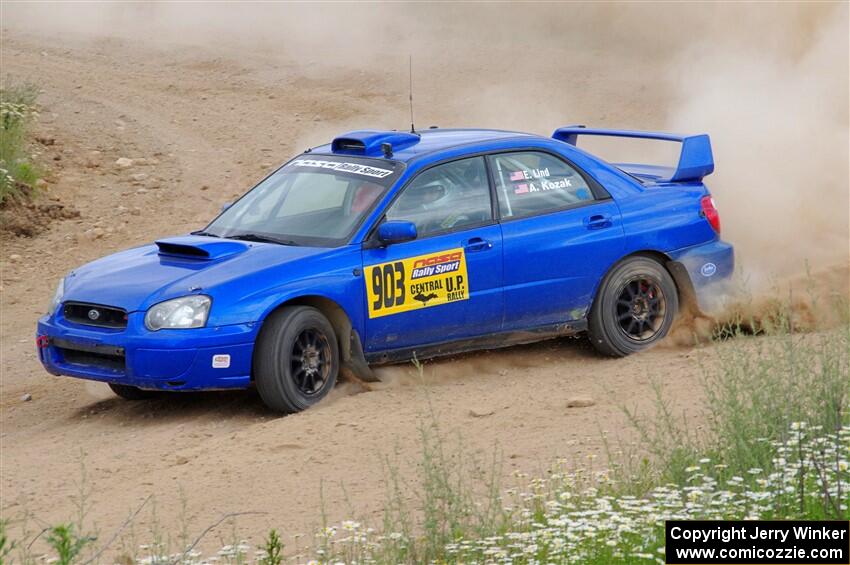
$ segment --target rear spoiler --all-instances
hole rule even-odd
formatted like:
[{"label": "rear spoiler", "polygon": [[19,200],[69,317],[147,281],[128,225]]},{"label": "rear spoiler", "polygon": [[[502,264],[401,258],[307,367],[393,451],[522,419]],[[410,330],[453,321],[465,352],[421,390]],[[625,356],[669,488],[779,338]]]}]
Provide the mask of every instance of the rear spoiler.
[{"label": "rear spoiler", "polygon": [[669,133],[606,129],[594,129],[581,126],[568,126],[557,129],[553,134],[553,138],[575,146],[578,136],[585,135],[620,137],[668,141],[682,143],[678,163],[675,169],[667,169],[671,174],[668,178],[658,180],[673,182],[699,181],[704,177],[712,173],[714,169],[714,163],[710,140],[707,134],[684,136]]}]

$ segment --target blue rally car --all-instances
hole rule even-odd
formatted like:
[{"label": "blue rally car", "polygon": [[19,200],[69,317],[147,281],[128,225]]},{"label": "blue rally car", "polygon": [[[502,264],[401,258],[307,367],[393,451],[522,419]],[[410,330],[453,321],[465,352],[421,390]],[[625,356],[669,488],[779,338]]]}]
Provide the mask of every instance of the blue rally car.
[{"label": "blue rally car", "polygon": [[[353,131],[291,159],[226,209],[203,230],[117,253],[76,269],[60,282],[46,315],[38,321],[37,344],[42,363],[50,373],[107,382],[118,395],[133,400],[154,392],[256,387],[263,401],[276,411],[293,412],[308,408],[329,393],[341,372],[369,381],[374,378],[369,366],[584,333],[604,355],[622,356],[647,348],[665,336],[680,308],[706,309],[733,270],[733,248],[721,240],[718,212],[702,180],[714,167],[709,137],[571,127],[557,128],[552,137],[493,130],[430,129],[422,132]],[[578,137],[590,135],[665,140],[681,144],[676,168],[634,164],[611,164],[576,147]]]}]

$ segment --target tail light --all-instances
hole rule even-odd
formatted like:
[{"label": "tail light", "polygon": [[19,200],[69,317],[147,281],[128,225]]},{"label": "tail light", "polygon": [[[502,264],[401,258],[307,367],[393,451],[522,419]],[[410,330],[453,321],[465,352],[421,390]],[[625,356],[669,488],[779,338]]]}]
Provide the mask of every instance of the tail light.
[{"label": "tail light", "polygon": [[710,196],[705,196],[700,200],[701,208],[701,215],[706,218],[706,219],[717,234],[720,235],[721,229],[719,214],[715,204],[714,199]]}]

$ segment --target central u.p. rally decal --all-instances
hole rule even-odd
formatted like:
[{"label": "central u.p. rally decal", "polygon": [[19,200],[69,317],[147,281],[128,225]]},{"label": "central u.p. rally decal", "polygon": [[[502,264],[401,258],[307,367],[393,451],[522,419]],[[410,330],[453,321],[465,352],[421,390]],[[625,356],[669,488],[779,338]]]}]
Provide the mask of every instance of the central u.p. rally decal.
[{"label": "central u.p. rally decal", "polygon": [[468,299],[468,282],[465,256],[462,247],[368,266],[366,267],[364,280],[366,285],[369,317],[374,318]]}]

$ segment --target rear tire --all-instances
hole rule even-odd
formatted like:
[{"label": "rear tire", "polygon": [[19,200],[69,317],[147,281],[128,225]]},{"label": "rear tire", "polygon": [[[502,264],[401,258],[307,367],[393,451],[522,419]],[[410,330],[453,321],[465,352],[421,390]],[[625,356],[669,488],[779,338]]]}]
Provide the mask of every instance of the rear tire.
[{"label": "rear tire", "polygon": [[617,265],[608,273],[600,286],[589,317],[588,334],[591,342],[598,351],[607,356],[622,357],[649,348],[666,336],[672,325],[678,310],[678,293],[672,277],[662,265],[647,257],[637,256],[628,259]]},{"label": "rear tire", "polygon": [[339,349],[333,327],[320,311],[312,307],[296,306],[283,308],[271,314],[265,322],[257,340],[254,359],[255,382],[260,397],[268,407],[279,412],[290,413],[302,411],[316,404],[333,389],[339,370]]},{"label": "rear tire", "polygon": [[118,396],[126,400],[136,401],[137,400],[142,400],[151,398],[157,395],[157,391],[151,391],[138,388],[133,386],[114,383],[108,383],[112,391]]}]

